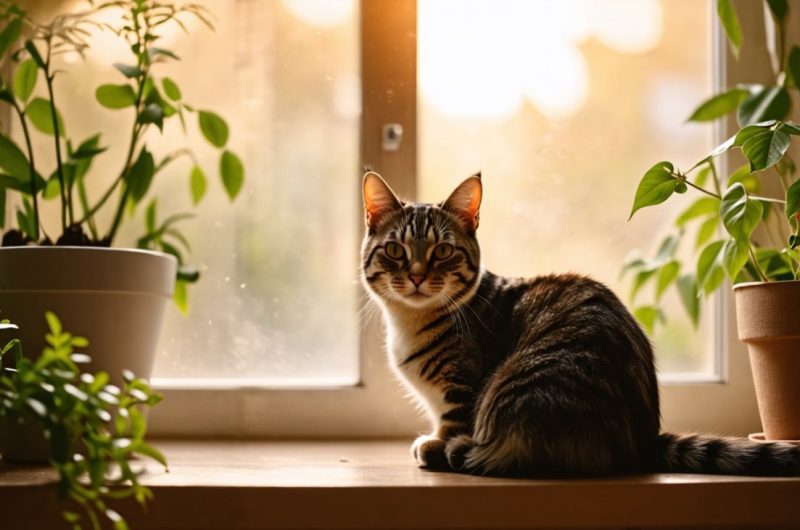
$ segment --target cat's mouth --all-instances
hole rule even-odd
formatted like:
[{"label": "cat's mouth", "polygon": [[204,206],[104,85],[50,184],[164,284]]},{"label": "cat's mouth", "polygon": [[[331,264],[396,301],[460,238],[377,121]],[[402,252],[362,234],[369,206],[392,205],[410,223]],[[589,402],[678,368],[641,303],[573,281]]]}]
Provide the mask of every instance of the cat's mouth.
[{"label": "cat's mouth", "polygon": [[406,295],[407,298],[414,299],[421,299],[428,298],[431,296],[418,290]]}]

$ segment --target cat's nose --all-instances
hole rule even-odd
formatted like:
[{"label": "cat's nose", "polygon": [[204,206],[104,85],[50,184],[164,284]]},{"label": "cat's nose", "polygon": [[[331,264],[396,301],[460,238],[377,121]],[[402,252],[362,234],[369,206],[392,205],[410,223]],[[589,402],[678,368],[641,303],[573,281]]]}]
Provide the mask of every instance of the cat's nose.
[{"label": "cat's nose", "polygon": [[426,277],[424,274],[409,274],[409,278],[412,283],[417,287],[418,287],[422,284]]}]

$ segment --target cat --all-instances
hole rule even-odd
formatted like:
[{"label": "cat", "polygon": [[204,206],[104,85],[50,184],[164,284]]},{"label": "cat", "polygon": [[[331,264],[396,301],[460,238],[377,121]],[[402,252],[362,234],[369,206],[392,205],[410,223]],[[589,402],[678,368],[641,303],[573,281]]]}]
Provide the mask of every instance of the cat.
[{"label": "cat", "polygon": [[480,248],[476,238],[482,194],[481,174],[468,177],[440,204],[402,202],[377,173],[367,172],[362,182],[366,229],[362,247],[361,279],[369,293],[382,310],[387,330],[388,354],[392,368],[428,412],[432,423],[431,433],[419,436],[412,444],[411,453],[421,467],[486,475],[607,475],[643,472],[682,472],[789,476],[800,475],[800,448],[786,444],[760,444],[742,439],[695,434],[679,435],[660,432],[659,395],[651,343],[631,314],[610,289],[584,275],[556,274],[527,279],[501,277],[481,268]]}]

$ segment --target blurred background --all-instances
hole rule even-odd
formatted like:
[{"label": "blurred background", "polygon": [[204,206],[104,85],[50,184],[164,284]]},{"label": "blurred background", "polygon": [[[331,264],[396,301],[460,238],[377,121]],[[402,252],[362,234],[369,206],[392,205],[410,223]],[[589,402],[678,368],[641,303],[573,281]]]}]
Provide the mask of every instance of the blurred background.
[{"label": "blurred background", "polygon": [[[499,274],[524,276],[563,271],[585,272],[610,285],[628,304],[628,285],[618,277],[623,259],[636,247],[648,254],[670,229],[671,212],[688,204],[682,198],[626,222],[636,186],[645,169],[666,156],[685,168],[712,149],[712,127],[684,123],[695,106],[713,92],[710,2],[692,0],[418,0],[418,200],[440,201],[465,177],[481,169],[486,186],[479,233],[486,268]],[[183,228],[193,246],[191,261],[201,269],[202,280],[191,288],[189,316],[170,308],[155,371],[156,377],[210,383],[233,379],[275,386],[325,386],[357,383],[359,376],[359,342],[363,321],[372,314],[357,281],[358,249],[361,236],[359,130],[361,112],[359,11],[358,0],[201,0],[216,16],[216,33],[190,21],[188,36],[175,26],[161,43],[183,59],[159,70],[180,83],[186,102],[224,115],[231,128],[230,144],[246,163],[246,187],[232,206],[224,196],[213,150],[196,150],[209,179],[209,193]],[[98,84],[123,81],[111,64],[128,60],[129,49],[113,35],[97,30],[99,42],[86,57],[64,56],[60,106],[73,138],[86,138],[99,130],[112,131],[101,140],[110,150],[98,158],[87,180],[109,181],[116,173],[132,115],[99,107],[92,96]],[[676,300],[666,297],[669,320],[654,336],[660,369],[670,373],[710,373],[714,365],[712,305],[707,303],[699,330],[695,330]],[[162,216],[192,209],[189,187],[190,160],[180,160],[159,174],[153,189]],[[156,145],[161,155],[186,143],[178,122],[168,124]],[[134,244],[144,224],[141,209],[125,225],[119,244]],[[199,134],[188,140],[201,146]]]}]

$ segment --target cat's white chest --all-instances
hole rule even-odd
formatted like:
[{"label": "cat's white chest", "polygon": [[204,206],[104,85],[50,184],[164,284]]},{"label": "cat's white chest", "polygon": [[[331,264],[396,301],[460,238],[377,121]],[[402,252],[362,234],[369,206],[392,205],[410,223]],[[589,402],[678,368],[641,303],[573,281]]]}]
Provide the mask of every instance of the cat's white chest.
[{"label": "cat's white chest", "polygon": [[387,347],[390,364],[393,370],[408,390],[410,394],[427,413],[431,420],[434,431],[438,428],[441,415],[447,410],[443,389],[420,376],[420,364],[424,362],[424,358],[410,363],[403,363],[404,360],[424,346],[432,337],[431,333],[420,336],[416,332],[424,323],[416,322],[410,319],[401,319],[386,314],[387,330]]}]

